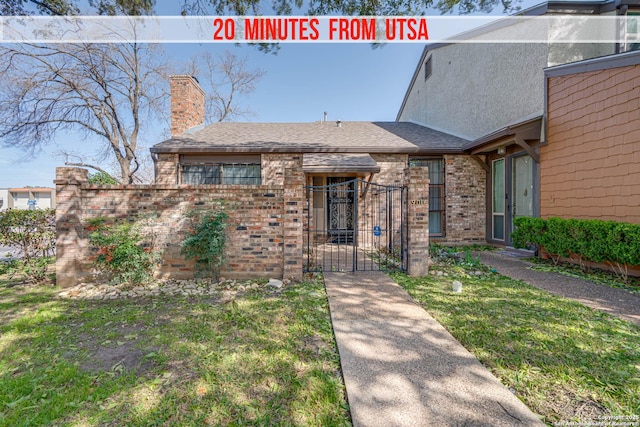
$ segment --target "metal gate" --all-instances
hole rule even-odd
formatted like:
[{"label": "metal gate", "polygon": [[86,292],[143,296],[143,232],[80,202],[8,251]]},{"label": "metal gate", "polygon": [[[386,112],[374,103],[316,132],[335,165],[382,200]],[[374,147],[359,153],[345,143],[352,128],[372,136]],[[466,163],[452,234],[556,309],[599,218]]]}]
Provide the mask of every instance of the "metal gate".
[{"label": "metal gate", "polygon": [[306,187],[307,209],[305,228],[305,263],[304,268],[306,272],[341,272],[395,270],[406,270],[407,230],[406,217],[407,187],[378,185],[364,180],[341,177],[327,177],[327,185]]}]

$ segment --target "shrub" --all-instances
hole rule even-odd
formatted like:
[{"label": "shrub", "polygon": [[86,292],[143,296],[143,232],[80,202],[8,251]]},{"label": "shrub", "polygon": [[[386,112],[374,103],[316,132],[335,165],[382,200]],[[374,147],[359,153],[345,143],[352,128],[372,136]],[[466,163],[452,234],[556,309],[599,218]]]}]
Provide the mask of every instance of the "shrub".
[{"label": "shrub", "polygon": [[220,270],[226,260],[225,252],[226,246],[226,231],[228,215],[224,211],[212,212],[192,211],[187,215],[191,218],[193,225],[189,234],[182,243],[181,254],[187,258],[195,260],[197,268],[206,271],[212,280],[217,280],[220,275]]},{"label": "shrub", "polygon": [[120,184],[119,181],[114,178],[110,175],[105,172],[100,171],[90,175],[88,179],[89,184],[96,185],[116,185]]},{"label": "shrub", "polygon": [[97,248],[96,265],[99,271],[107,273],[111,276],[111,283],[127,283],[136,285],[148,282],[153,278],[152,274],[159,255],[153,252],[151,245],[145,243],[136,226],[131,223],[112,224],[108,225],[104,223],[104,219],[93,220],[88,228],[91,232],[89,236],[89,242]]},{"label": "shrub", "polygon": [[626,265],[640,265],[640,225],[616,222],[612,221],[552,218],[547,219],[518,217],[514,219],[515,229],[512,235],[514,246],[519,247],[535,246],[539,248],[543,247],[549,254],[557,258],[575,255],[581,262],[585,260],[598,263],[607,263],[613,266],[615,271],[626,281],[627,277]]},{"label": "shrub", "polygon": [[46,256],[51,254],[55,246],[55,211],[51,209],[32,210],[8,209],[0,213],[0,245],[16,246],[23,257],[21,262],[12,263],[12,267],[23,273],[28,280],[35,283],[41,282],[45,279],[48,262],[44,260]]}]

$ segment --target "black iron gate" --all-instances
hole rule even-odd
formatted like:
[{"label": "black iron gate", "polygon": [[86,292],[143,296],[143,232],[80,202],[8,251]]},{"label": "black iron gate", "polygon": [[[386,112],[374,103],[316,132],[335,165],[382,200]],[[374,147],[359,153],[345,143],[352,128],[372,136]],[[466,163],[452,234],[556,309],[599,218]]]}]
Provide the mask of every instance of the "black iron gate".
[{"label": "black iron gate", "polygon": [[394,270],[406,270],[407,231],[406,216],[407,192],[406,187],[378,185],[364,180],[341,177],[327,177],[327,185],[306,187],[307,207],[307,214],[305,226],[305,271],[310,272],[331,271],[340,272]]}]

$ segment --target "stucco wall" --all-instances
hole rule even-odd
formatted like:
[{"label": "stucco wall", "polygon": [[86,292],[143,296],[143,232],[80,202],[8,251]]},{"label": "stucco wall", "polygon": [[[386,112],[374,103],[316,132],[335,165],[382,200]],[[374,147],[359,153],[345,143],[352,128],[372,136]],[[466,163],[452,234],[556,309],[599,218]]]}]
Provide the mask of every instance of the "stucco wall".
[{"label": "stucco wall", "polygon": [[417,123],[471,140],[478,138],[521,118],[542,110],[543,104],[543,69],[546,65],[547,55],[547,46],[542,44],[458,44],[441,47],[430,52],[432,75],[425,81],[423,63],[399,120]]},{"label": "stucco wall", "polygon": [[[569,43],[552,44],[538,43],[461,43],[446,45],[432,50],[426,55],[431,57],[432,75],[425,81],[425,57],[421,64],[399,120],[413,122],[468,139],[474,140],[526,117],[542,112],[544,105],[544,67],[571,62],[613,53],[615,45],[611,44]],[[558,15],[546,24],[542,21],[528,21],[473,37],[474,40],[507,40],[526,37],[542,39],[563,35],[556,32],[571,34],[588,31],[589,27],[574,20],[572,24],[559,22],[568,18]]]},{"label": "stucco wall", "polygon": [[548,78],[548,144],[540,148],[541,217],[599,218],[640,224],[640,65]]}]

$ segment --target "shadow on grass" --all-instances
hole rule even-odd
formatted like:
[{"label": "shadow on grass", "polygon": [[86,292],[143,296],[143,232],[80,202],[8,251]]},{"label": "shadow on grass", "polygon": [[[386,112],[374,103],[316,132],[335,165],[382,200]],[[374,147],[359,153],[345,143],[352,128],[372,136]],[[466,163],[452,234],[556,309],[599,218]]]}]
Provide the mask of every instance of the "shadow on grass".
[{"label": "shadow on grass", "polygon": [[598,420],[601,415],[635,415],[640,407],[640,330],[637,326],[521,283],[495,274],[463,279],[464,287],[462,294],[452,294],[450,280],[436,277],[412,278],[399,274],[393,277],[466,347],[510,387],[536,412],[545,416],[546,422]]},{"label": "shadow on grass", "polygon": [[249,293],[226,305],[213,298],[157,298],[92,302],[51,299],[54,291],[40,289],[19,293],[13,288],[0,288],[0,305],[3,311],[15,308],[14,317],[0,325],[0,425],[45,425],[53,423],[75,425],[206,425],[248,424],[269,425],[349,425],[349,417],[323,287],[317,283],[306,283],[290,287],[280,294]]}]

